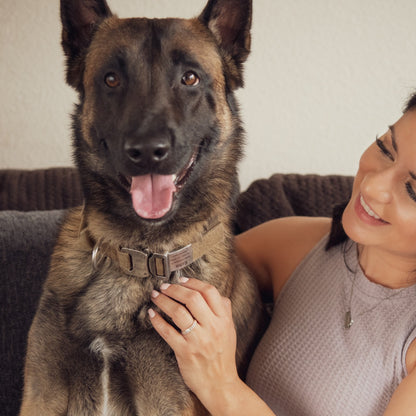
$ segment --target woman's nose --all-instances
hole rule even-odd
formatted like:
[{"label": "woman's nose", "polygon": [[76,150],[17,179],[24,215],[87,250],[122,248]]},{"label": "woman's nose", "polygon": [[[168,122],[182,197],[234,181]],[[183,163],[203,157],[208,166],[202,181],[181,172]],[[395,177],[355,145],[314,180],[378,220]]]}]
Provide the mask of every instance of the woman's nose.
[{"label": "woman's nose", "polygon": [[386,169],[382,170],[369,173],[365,176],[361,184],[361,192],[366,198],[370,198],[380,203],[387,204],[391,201],[394,189],[394,173],[393,169]]}]

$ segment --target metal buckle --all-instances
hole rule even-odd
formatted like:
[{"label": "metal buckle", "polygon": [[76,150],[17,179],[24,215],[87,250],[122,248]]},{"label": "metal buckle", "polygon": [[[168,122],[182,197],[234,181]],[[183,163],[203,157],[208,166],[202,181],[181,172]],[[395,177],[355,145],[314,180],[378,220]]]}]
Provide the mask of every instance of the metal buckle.
[{"label": "metal buckle", "polygon": [[121,252],[128,253],[130,260],[130,266],[129,271],[139,276],[145,277],[151,275],[158,278],[164,279],[168,279],[172,273],[185,267],[194,262],[192,245],[190,244],[174,252],[164,254],[154,253],[148,253],[136,250],[125,248],[120,248]]},{"label": "metal buckle", "polygon": [[176,271],[182,269],[190,264],[194,261],[193,256],[193,252],[192,245],[190,244],[176,251],[163,254],[155,253],[149,254],[148,261],[148,268],[151,274],[156,277],[166,279],[170,277],[171,273]]},{"label": "metal buckle", "polygon": [[161,278],[169,278],[171,273],[168,255],[164,254],[152,253],[148,258],[148,269],[153,276]]},{"label": "metal buckle", "polygon": [[121,248],[120,251],[128,254],[130,258],[130,272],[134,272],[134,274],[142,277],[146,277],[150,274],[147,265],[147,261],[148,255],[144,252],[127,248]]}]

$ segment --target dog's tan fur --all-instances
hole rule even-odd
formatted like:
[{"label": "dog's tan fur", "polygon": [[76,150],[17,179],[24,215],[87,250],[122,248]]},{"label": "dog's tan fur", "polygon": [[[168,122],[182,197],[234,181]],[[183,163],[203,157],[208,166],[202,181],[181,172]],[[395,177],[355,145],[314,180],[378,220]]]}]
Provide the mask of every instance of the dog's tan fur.
[{"label": "dog's tan fur", "polygon": [[[111,16],[95,21],[96,29],[89,43],[75,55],[70,51],[72,34],[68,32],[64,17],[63,45],[69,59],[67,77],[69,83],[80,92],[81,103],[75,115],[76,155],[86,193],[85,207],[71,210],[64,222],[52,257],[49,275],[29,334],[25,373],[25,387],[20,416],[91,415],[113,416],[203,415],[208,413],[183,383],[172,351],[152,328],[147,316],[152,290],[159,287],[161,279],[154,276],[137,277],[125,272],[115,261],[105,260],[95,269],[91,260],[92,248],[97,243],[111,247],[147,248],[153,252],[163,253],[183,247],[201,238],[213,218],[222,223],[225,230],[223,241],[208,249],[204,256],[182,270],[184,275],[201,279],[217,287],[220,293],[231,298],[238,337],[237,362],[243,377],[262,323],[259,297],[255,284],[237,258],[232,247],[232,196],[235,192],[236,163],[241,155],[241,130],[235,110],[230,104],[231,96],[227,92],[242,84],[240,67],[248,51],[251,1],[227,0],[210,0],[203,15],[210,16],[209,23],[203,24],[203,19],[157,21],[159,25],[168,28],[170,35],[162,49],[188,51],[213,81],[211,91],[216,104],[211,108],[218,132],[218,142],[205,163],[213,169],[209,177],[197,178],[188,203],[183,203],[173,219],[164,221],[157,226],[149,226],[137,219],[126,199],[128,195],[108,180],[108,161],[97,150],[96,140],[92,133],[100,116],[95,95],[97,75],[110,56],[120,50],[124,51],[126,59],[136,63],[138,74],[143,69],[134,54],[144,40],[136,35],[146,23],[143,19],[121,19]],[[246,13],[247,23],[239,55],[222,46],[217,22],[238,8],[248,8],[232,18],[234,22]],[[76,7],[87,8],[90,16],[89,4],[94,0],[60,0],[63,15]],[[170,94],[169,90],[159,91],[157,84],[149,101],[160,94]],[[117,215],[107,209],[110,196],[114,204]],[[107,14],[109,10],[104,0],[95,0]],[[156,62],[152,68],[163,75],[163,65]],[[120,211],[127,213],[123,221],[117,220]],[[107,191],[104,185],[110,183]]]}]

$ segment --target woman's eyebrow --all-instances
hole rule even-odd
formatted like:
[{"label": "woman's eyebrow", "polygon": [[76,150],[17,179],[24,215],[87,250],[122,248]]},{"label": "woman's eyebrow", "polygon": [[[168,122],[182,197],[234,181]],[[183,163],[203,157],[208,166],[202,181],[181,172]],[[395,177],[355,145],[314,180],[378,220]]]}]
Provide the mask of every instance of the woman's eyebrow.
[{"label": "woman's eyebrow", "polygon": [[391,136],[393,149],[394,149],[396,153],[398,151],[396,138],[395,137],[395,130],[394,125],[389,126],[389,128],[391,132]]}]

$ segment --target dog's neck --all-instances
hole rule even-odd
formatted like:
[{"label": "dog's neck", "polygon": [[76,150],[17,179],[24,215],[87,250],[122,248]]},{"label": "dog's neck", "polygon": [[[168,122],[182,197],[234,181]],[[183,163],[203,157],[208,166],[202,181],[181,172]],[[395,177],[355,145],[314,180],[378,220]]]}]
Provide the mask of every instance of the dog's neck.
[{"label": "dog's neck", "polygon": [[140,250],[127,247],[115,246],[102,241],[96,241],[91,235],[84,215],[79,236],[80,240],[83,246],[91,251],[91,260],[94,269],[98,269],[106,262],[110,261],[118,265],[125,273],[140,278],[145,278],[151,276],[161,279],[169,279],[172,273],[179,272],[196,261],[224,240],[225,234],[224,225],[216,219],[209,222],[203,233],[195,240],[186,245],[169,252],[160,253],[154,252],[146,248]]}]

